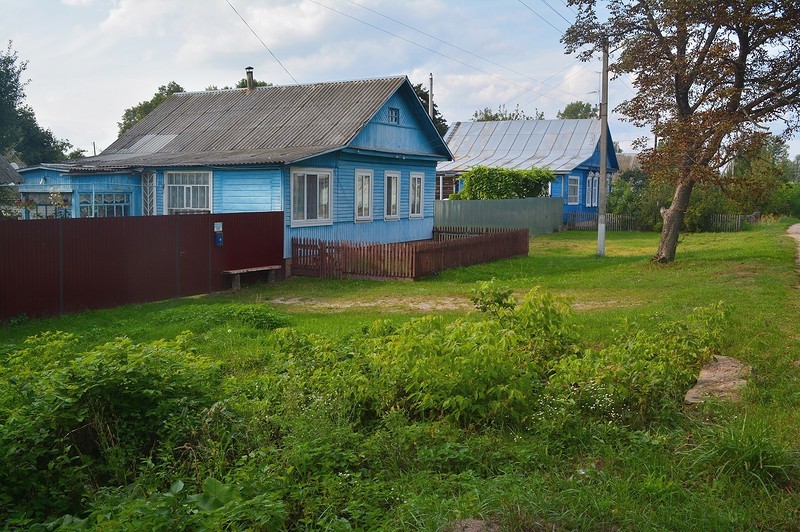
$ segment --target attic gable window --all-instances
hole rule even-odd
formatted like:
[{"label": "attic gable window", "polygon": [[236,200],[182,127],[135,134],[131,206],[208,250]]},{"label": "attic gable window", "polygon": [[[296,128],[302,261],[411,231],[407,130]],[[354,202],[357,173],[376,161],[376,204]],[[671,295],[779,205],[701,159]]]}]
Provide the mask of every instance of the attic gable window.
[{"label": "attic gable window", "polygon": [[332,172],[328,170],[306,169],[299,168],[292,170],[291,189],[292,226],[327,225],[332,224],[331,206],[332,202],[331,193]]},{"label": "attic gable window", "polygon": [[399,124],[399,121],[400,109],[395,107],[389,107],[388,110],[388,119],[389,123]]}]

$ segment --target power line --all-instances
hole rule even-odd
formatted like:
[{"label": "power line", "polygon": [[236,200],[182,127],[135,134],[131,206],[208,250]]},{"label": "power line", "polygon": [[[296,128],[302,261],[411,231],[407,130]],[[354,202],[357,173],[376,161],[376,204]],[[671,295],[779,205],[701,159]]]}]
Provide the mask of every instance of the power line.
[{"label": "power line", "polygon": [[528,5],[522,0],[518,0],[520,4],[521,4],[529,10],[547,24],[554,29],[560,34],[558,35],[562,35],[565,33],[558,28],[548,20]]},{"label": "power line", "polygon": [[280,60],[272,51],[261,38],[253,29],[250,25],[232,4],[229,0],[225,0],[226,2],[251,32],[259,41],[286,73],[294,82],[294,83],[299,85],[299,83]]},{"label": "power line", "polygon": [[570,25],[573,23],[565,17],[558,11],[546,0],[540,0],[541,2],[549,8],[558,16],[562,19],[568,24]]},{"label": "power line", "polygon": [[358,3],[352,0],[347,0],[348,2],[371,12],[386,19],[410,29],[416,32],[468,54],[479,59],[487,62],[510,72],[538,83],[538,80],[532,78],[526,74],[519,72],[494,61],[437,37],[431,34],[418,29],[410,25],[391,17],[381,13],[373,9]]},{"label": "power line", "polygon": [[[525,90],[530,93],[533,89],[491,73],[476,66],[409,39],[391,32],[378,26],[369,22],[365,21],[315,0],[309,0],[309,1],[322,7],[346,17],[401,40],[430,52],[438,55],[467,67],[508,84],[513,85]],[[564,103],[563,101],[550,97],[547,98],[559,103]]]},{"label": "power line", "polygon": [[[484,61],[534,82],[538,85],[543,85],[549,87],[548,92],[558,87],[547,84],[546,81],[554,78],[559,74],[574,65],[569,65],[557,73],[548,77],[540,81],[526,74],[519,72],[464,48],[444,40],[436,36],[421,30],[394,18],[379,12],[376,10],[358,3],[353,0],[346,0],[350,3],[371,12],[392,22],[398,24],[437,41]],[[522,94],[536,90],[536,85],[533,88],[525,90]]]}]

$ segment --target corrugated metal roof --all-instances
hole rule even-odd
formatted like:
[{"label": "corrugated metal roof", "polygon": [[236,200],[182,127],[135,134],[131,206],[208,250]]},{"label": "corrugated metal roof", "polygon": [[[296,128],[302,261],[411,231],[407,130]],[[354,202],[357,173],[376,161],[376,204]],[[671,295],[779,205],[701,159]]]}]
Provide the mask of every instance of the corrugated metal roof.
[{"label": "corrugated metal roof", "polygon": [[23,181],[22,177],[6,158],[0,154],[0,184],[18,184]]},{"label": "corrugated metal roof", "polygon": [[330,152],[347,146],[381,107],[407,80],[404,76],[377,79],[298,85],[261,87],[249,92],[244,89],[174,94],[124,134],[98,156],[85,158],[75,162],[80,167],[121,165],[140,166],[174,166],[252,164],[283,164]]},{"label": "corrugated metal roof", "polygon": [[477,165],[519,169],[528,169],[534,166],[548,168],[557,173],[568,172],[583,163],[592,156],[598,145],[600,134],[600,121],[593,119],[573,119],[569,120],[533,120],[511,121],[461,122],[453,124],[445,137],[447,143],[454,156],[454,161],[439,162],[436,172],[452,174],[462,173]]}]

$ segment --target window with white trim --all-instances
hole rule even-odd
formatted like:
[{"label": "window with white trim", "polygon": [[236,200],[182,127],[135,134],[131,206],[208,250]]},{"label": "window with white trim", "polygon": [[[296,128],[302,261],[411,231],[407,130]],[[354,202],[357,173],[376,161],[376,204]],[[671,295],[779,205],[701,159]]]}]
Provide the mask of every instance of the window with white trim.
[{"label": "window with white trim", "polygon": [[165,172],[165,178],[166,192],[165,197],[167,214],[186,214],[211,212],[211,172]]},{"label": "window with white trim", "polygon": [[115,217],[130,216],[131,193],[81,193],[79,196],[79,210],[81,218],[96,217]]},{"label": "window with white trim", "polygon": [[579,202],[579,177],[570,175],[568,178],[568,190],[567,203],[570,205],[577,205]]},{"label": "window with white trim", "polygon": [[293,169],[291,174],[292,220],[292,225],[323,225],[332,223],[331,202],[332,189],[331,185],[332,175],[331,170],[301,169]]},{"label": "window with white trim", "polygon": [[599,199],[599,173],[595,172],[590,172],[587,174],[586,189],[586,201],[585,203],[587,207],[597,207]]},{"label": "window with white trim", "polygon": [[410,175],[410,193],[409,218],[423,218],[423,196],[424,174],[420,172],[412,172]]},{"label": "window with white trim", "polygon": [[373,173],[373,170],[356,170],[355,176],[355,219],[358,221],[368,221],[372,220]]},{"label": "window with white trim", "polygon": [[385,219],[399,219],[399,190],[400,172],[392,172],[385,172],[385,185],[384,190],[385,206],[384,215]]},{"label": "window with white trim", "polygon": [[395,123],[395,124],[399,123],[399,116],[400,112],[399,108],[393,107],[389,107],[388,110],[388,121],[391,123]]}]

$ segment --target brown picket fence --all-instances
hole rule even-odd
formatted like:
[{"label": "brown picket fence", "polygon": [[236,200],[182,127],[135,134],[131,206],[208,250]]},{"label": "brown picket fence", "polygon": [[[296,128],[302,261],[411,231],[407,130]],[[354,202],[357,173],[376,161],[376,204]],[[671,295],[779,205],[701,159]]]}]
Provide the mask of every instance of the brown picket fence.
[{"label": "brown picket fence", "polygon": [[517,256],[528,256],[528,229],[460,228],[434,228],[433,240],[397,243],[374,243],[320,240],[307,238],[292,238],[292,274],[328,278],[360,278],[416,280],[447,269],[492,261]]}]

